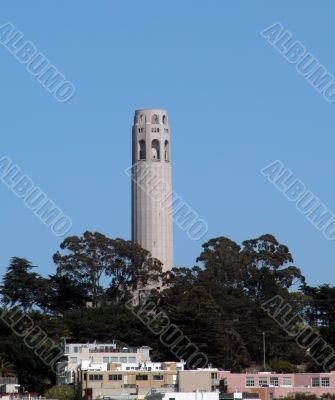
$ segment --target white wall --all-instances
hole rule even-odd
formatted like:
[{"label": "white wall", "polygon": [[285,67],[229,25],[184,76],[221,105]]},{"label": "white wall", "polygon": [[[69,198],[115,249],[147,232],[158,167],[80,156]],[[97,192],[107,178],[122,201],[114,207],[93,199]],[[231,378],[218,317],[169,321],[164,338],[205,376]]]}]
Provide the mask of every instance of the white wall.
[{"label": "white wall", "polygon": [[173,399],[178,400],[219,400],[219,393],[217,392],[203,392],[197,391],[199,392],[175,392],[159,393],[150,395],[145,398],[147,400],[160,400],[158,399],[165,400]]}]

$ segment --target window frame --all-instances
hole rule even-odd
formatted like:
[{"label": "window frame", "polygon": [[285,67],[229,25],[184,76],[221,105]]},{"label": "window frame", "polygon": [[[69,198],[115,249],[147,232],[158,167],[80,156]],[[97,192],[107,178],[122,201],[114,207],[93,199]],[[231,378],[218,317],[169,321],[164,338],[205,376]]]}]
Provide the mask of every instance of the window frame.
[{"label": "window frame", "polygon": [[279,378],[276,376],[272,377],[270,377],[270,385],[273,386],[278,387],[279,385]]},{"label": "window frame", "polygon": [[[321,377],[321,385],[319,386],[324,387],[330,387],[330,378],[328,377]],[[327,384],[324,384],[325,379],[327,382]]]},{"label": "window frame", "polygon": [[123,374],[109,374],[108,379],[110,381],[121,381],[123,380],[122,375]]},{"label": "window frame", "polygon": [[[283,386],[292,386],[292,378],[289,376],[284,376],[283,379]],[[289,382],[289,383],[286,382],[290,381]]]},{"label": "window frame", "polygon": [[262,387],[263,386],[265,385],[268,386],[268,378],[263,376],[262,376],[258,378],[258,386]]},{"label": "window frame", "polygon": [[[246,385],[244,386],[249,387],[255,387],[255,377],[253,376],[246,376]],[[252,381],[252,384],[249,383]]]},{"label": "window frame", "polygon": [[136,374],[135,380],[138,381],[146,381],[150,380],[148,378],[148,374],[138,374],[137,376]]}]

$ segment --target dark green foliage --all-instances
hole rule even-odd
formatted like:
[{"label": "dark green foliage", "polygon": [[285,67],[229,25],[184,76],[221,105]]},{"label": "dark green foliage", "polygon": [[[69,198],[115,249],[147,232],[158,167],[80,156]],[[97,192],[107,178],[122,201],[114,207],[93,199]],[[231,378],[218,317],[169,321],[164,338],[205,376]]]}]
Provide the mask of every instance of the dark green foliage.
[{"label": "dark green foliage", "polygon": [[271,370],[277,373],[295,373],[298,371],[296,367],[296,366],[289,362],[284,360],[280,360],[276,361],[273,361],[271,364]]},{"label": "dark green foliage", "polygon": [[76,394],[74,388],[70,386],[66,385],[63,385],[59,386],[54,386],[47,390],[46,394],[45,392],[45,396],[47,399],[66,400],[75,400],[76,396]]},{"label": "dark green foliage", "polygon": [[[146,285],[150,282],[158,282],[160,276],[162,271],[160,262],[150,256],[149,252],[145,250],[138,245],[122,239],[110,239],[98,232],[93,233],[86,230],[82,237],[72,236],[65,239],[60,246],[64,254],[58,252],[54,254],[53,259],[57,267],[57,279],[67,279],[70,285],[76,285],[77,290],[84,289],[94,308],[96,308],[108,299],[115,302],[119,302],[121,298],[125,301],[131,298],[133,291]],[[102,286],[101,279],[108,276],[110,283],[108,290],[104,290]]]},{"label": "dark green foliage", "polygon": [[24,310],[28,310],[38,303],[38,299],[42,297],[45,292],[45,287],[47,284],[47,280],[43,278],[39,275],[31,271],[34,267],[30,262],[25,259],[13,257],[10,262],[8,269],[2,280],[1,291],[2,299],[2,303],[7,306],[18,306]]},{"label": "dark green foliage", "polygon": [[[319,397],[313,394],[297,393],[295,393],[294,396],[290,397],[283,397],[279,399],[282,400],[293,400],[291,399],[298,400],[319,400]],[[276,400],[275,398],[274,400]]]}]

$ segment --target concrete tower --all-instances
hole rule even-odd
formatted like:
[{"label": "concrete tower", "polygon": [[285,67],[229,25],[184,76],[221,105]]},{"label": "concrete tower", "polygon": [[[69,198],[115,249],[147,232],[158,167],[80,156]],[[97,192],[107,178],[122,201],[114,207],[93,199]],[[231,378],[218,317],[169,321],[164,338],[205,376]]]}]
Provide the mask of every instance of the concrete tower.
[{"label": "concrete tower", "polygon": [[152,256],[160,260],[163,264],[163,271],[170,270],[173,266],[173,250],[172,203],[171,167],[170,150],[170,130],[166,111],[159,109],[144,109],[135,111],[134,125],[132,131],[132,161],[133,165],[132,172],[132,240],[151,252]]}]

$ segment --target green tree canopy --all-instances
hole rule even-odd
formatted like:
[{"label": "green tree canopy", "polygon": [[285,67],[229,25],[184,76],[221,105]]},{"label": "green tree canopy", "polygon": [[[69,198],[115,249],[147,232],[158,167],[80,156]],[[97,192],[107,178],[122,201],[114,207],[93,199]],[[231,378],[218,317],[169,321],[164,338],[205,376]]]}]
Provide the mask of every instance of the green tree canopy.
[{"label": "green tree canopy", "polygon": [[13,257],[10,262],[10,264],[2,280],[2,283],[0,287],[2,298],[2,304],[9,306],[17,306],[25,310],[31,309],[34,305],[38,304],[40,298],[44,292],[44,288],[46,283],[45,279],[38,274],[32,271],[34,267],[31,262],[25,259],[17,257]]},{"label": "green tree canopy", "polygon": [[[127,300],[136,290],[149,284],[155,284],[159,282],[162,275],[161,262],[151,257],[150,253],[131,241],[127,241],[122,239],[111,239],[98,232],[94,233],[87,231],[81,237],[73,236],[66,238],[60,245],[61,249],[64,250],[63,254],[58,252],[52,256],[57,267],[56,277],[52,279],[66,279],[72,287],[76,281],[76,289],[85,288],[86,295],[92,300],[94,309],[106,296],[113,301]],[[110,282],[109,288],[106,292],[101,282],[103,278],[109,278]],[[87,296],[81,296],[83,300]]]},{"label": "green tree canopy", "polygon": [[75,391],[73,387],[68,385],[56,385],[58,386],[54,386],[46,391],[45,396],[47,399],[66,400],[75,400],[76,396]]}]

